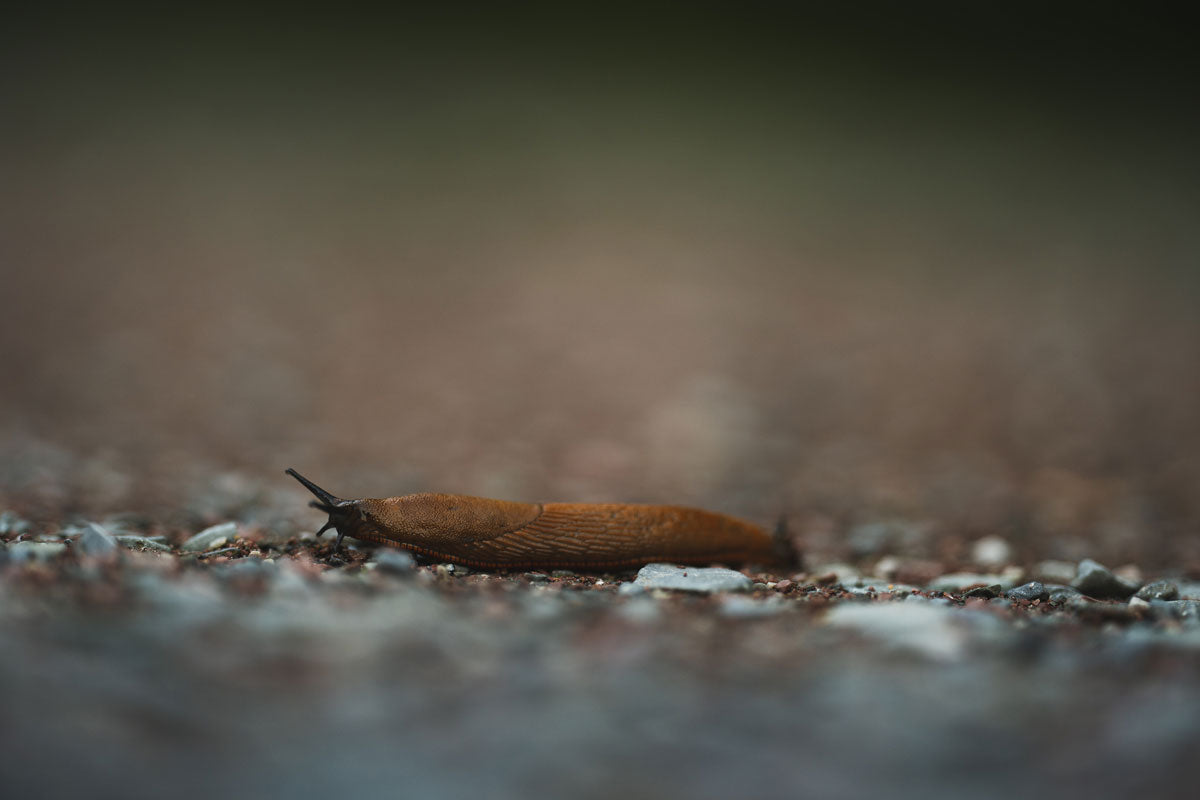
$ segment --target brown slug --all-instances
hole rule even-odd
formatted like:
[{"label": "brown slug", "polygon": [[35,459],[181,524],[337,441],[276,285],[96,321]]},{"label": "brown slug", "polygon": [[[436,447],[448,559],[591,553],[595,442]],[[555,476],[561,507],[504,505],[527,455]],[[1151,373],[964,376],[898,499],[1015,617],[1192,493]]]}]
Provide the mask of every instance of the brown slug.
[{"label": "brown slug", "polygon": [[286,471],[319,498],[309,504],[330,516],[317,535],[333,527],[338,533],[335,551],[345,536],[396,546],[428,558],[478,568],[499,569],[572,568],[589,569],[634,567],[657,561],[697,565],[715,562],[765,564],[794,557],[782,534],[773,538],[759,527],[722,514],[678,506],[622,504],[556,503],[523,503],[449,494],[425,493],[382,499],[345,500],[337,498],[290,468]]}]

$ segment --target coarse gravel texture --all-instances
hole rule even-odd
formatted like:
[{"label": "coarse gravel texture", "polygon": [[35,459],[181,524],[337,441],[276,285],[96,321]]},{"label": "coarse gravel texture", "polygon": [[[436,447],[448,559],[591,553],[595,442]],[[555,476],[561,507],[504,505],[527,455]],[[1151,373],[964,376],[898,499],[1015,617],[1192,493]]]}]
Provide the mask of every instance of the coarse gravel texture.
[{"label": "coarse gravel texture", "polygon": [[[464,797],[1176,798],[1196,795],[1200,553],[1200,118],[1191,102],[1200,53],[1187,18],[1098,8],[1056,17],[1041,6],[749,3],[580,8],[567,3],[473,11],[442,3],[395,15],[271,13],[122,14],[110,4],[23,8],[5,15],[0,59],[0,387],[0,798]],[[781,572],[730,564],[743,591],[698,593],[638,586],[637,571],[481,573],[351,544],[335,557],[288,466],[347,498],[443,491],[512,500],[681,504],[727,513],[770,528],[780,517],[805,551],[804,567]]]},{"label": "coarse gravel texture", "polygon": [[[174,796],[261,795],[297,797],[409,795],[519,797],[568,786],[574,796],[734,796],[751,784],[827,796],[1009,797],[1034,791],[1100,797],[1172,792],[1199,777],[1193,756],[1200,733],[1200,621],[1195,600],[1100,600],[1031,583],[997,594],[931,588],[965,581],[942,576],[912,587],[871,576],[870,562],[787,572],[653,566],[619,573],[482,573],[442,564],[416,564],[404,551],[349,543],[340,553],[306,533],[269,543],[244,531],[199,554],[182,548],[190,535],[121,536],[116,552],[97,545],[99,526],[81,525],[63,542],[8,541],[0,550],[0,781],[9,796],[156,797],[166,785]],[[663,588],[666,575],[682,592]]]}]

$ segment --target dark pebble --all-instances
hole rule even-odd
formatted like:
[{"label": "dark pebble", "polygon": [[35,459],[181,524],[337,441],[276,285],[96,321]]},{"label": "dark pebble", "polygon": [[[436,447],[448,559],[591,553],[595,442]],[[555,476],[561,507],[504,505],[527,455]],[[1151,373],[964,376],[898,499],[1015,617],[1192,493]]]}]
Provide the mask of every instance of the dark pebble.
[{"label": "dark pebble", "polygon": [[1148,601],[1157,600],[1168,601],[1177,599],[1179,594],[1177,585],[1171,581],[1167,580],[1157,580],[1146,585],[1139,590],[1136,595],[1137,598]]},{"label": "dark pebble", "polygon": [[1042,583],[1037,581],[1033,581],[1012,589],[1007,592],[1007,598],[1014,600],[1033,601],[1038,600],[1045,601],[1050,599],[1050,593]]},{"label": "dark pebble", "polygon": [[1072,585],[1082,593],[1095,598],[1105,598],[1126,599],[1132,595],[1138,590],[1138,586],[1119,578],[1104,566],[1090,559],[1085,559],[1079,563],[1076,577]]},{"label": "dark pebble", "polygon": [[999,596],[1002,587],[998,584],[992,584],[994,585],[977,587],[964,593],[964,598],[972,598],[991,599]]}]

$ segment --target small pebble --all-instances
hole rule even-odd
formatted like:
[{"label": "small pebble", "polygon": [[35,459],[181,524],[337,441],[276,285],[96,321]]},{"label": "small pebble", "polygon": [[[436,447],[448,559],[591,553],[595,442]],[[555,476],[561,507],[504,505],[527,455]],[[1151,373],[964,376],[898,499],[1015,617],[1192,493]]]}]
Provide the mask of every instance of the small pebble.
[{"label": "small pebble", "polygon": [[1071,598],[1082,597],[1079,591],[1069,586],[1051,585],[1046,587],[1049,594],[1049,601],[1053,603],[1060,604],[1067,603]]},{"label": "small pebble", "polygon": [[180,550],[184,552],[204,552],[220,546],[237,535],[237,525],[233,522],[227,522],[210,527],[192,536],[180,545]]},{"label": "small pebble", "polygon": [[752,584],[751,580],[741,573],[726,568],[698,568],[694,567],[682,568],[667,564],[649,564],[640,569],[634,583],[648,589],[665,589],[705,593],[740,591],[748,591]]},{"label": "small pebble", "polygon": [[1000,584],[995,584],[988,586],[982,586],[971,589],[964,593],[964,598],[981,599],[990,599],[998,597],[1002,590]]},{"label": "small pebble", "polygon": [[525,578],[532,583],[543,583],[548,581],[549,577],[545,573],[529,572],[524,574]]},{"label": "small pebble", "polygon": [[1012,600],[1033,601],[1037,600],[1046,601],[1050,599],[1050,593],[1042,582],[1033,581],[1009,590],[1005,595]]},{"label": "small pebble", "polygon": [[160,537],[149,537],[137,535],[116,535],[115,538],[118,543],[127,548],[132,549],[163,551],[169,552],[171,548],[159,540]]},{"label": "small pebble", "polygon": [[1144,601],[1159,600],[1176,600],[1179,596],[1179,591],[1177,586],[1174,582],[1167,580],[1157,580],[1143,586],[1135,595],[1136,598]]},{"label": "small pebble", "polygon": [[10,560],[18,564],[30,561],[41,563],[49,562],[66,550],[66,544],[59,542],[41,542],[22,541],[10,543],[6,549]]},{"label": "small pebble", "polygon": [[118,543],[111,533],[99,524],[91,522],[86,524],[84,532],[77,538],[75,547],[81,556],[97,560],[109,560],[117,556],[118,548]]},{"label": "small pebble", "polygon": [[576,573],[570,570],[564,570],[560,569],[551,571],[550,575],[554,578],[567,578],[574,577]]},{"label": "small pebble", "polygon": [[415,561],[408,551],[396,548],[381,548],[374,553],[373,561],[379,571],[391,574],[411,574],[415,568]]},{"label": "small pebble", "polygon": [[1104,566],[1090,559],[1085,559],[1079,563],[1076,576],[1071,585],[1083,594],[1093,597],[1107,599],[1125,599],[1136,592],[1139,587],[1115,575]]}]

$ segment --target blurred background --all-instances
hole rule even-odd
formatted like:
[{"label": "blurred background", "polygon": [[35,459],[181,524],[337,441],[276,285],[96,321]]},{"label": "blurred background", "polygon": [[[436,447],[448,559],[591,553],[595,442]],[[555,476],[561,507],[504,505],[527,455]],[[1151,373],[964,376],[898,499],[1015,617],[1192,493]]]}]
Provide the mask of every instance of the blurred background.
[{"label": "blurred background", "polygon": [[509,498],[690,503],[768,522],[785,511],[814,548],[835,551],[853,526],[895,519],[933,533],[929,547],[950,558],[963,540],[994,532],[1029,556],[1136,560],[1147,566],[1200,559],[1200,233],[1193,43],[1179,21],[1119,4],[1054,19],[1034,4],[835,9],[757,3],[417,11],[377,18],[347,14],[136,13],[56,8],[12,13],[0,35],[0,287],[0,504],[42,520],[134,510],[163,521],[223,480],[266,493],[292,490],[281,470],[291,465],[344,496],[385,496],[429,489]]}]

